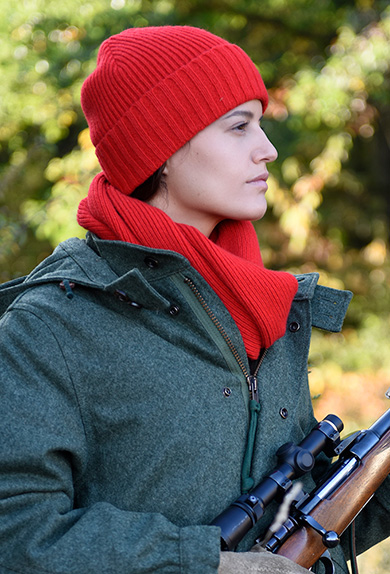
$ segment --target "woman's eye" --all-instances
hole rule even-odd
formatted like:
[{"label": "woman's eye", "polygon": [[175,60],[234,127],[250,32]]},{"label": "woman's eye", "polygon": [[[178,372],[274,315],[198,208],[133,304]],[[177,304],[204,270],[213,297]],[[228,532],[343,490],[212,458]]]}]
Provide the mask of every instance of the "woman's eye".
[{"label": "woman's eye", "polygon": [[236,130],[240,132],[245,130],[248,124],[248,122],[245,122],[233,127],[233,130]]}]

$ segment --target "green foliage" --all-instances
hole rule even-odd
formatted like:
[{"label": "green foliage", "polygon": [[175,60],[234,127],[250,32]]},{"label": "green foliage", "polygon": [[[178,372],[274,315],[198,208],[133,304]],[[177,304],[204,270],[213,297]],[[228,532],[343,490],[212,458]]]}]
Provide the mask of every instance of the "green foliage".
[{"label": "green foliage", "polygon": [[265,128],[279,150],[268,195],[270,209],[266,219],[257,225],[266,264],[295,271],[319,271],[323,282],[352,289],[356,295],[349,318],[349,323],[359,328],[368,313],[387,317],[390,276],[388,246],[389,233],[390,83],[390,11],[386,3],[365,1],[341,3],[329,0],[319,2],[283,0],[272,1],[200,0],[101,0],[90,3],[73,0],[60,4],[55,0],[28,0],[13,6],[1,0],[3,16],[0,25],[0,62],[2,74],[0,116],[0,266],[1,281],[25,273],[61,239],[73,234],[84,235],[75,222],[76,205],[87,190],[89,181],[98,170],[79,102],[82,82],[94,67],[97,49],[103,39],[127,27],[168,24],[187,24],[203,26],[241,45],[259,66],[270,90],[270,103],[265,120]]},{"label": "green foliage", "polygon": [[76,0],[60,3],[55,0],[27,0],[16,5],[0,0],[3,17],[0,22],[0,62],[2,77],[0,88],[0,281],[26,273],[61,240],[70,235],[84,235],[75,222],[78,201],[86,194],[89,182],[98,169],[80,106],[80,91],[83,80],[94,68],[98,46],[106,37],[127,27],[168,24],[186,24],[202,26],[241,45],[259,66],[270,92],[270,103],[264,123],[266,131],[279,150],[279,159],[271,168],[273,175],[268,196],[270,208],[267,217],[257,227],[266,265],[297,271],[319,271],[322,282],[352,289],[356,295],[348,319],[349,325],[360,328],[367,314],[374,314],[387,320],[390,297],[389,229],[390,89],[390,12],[386,2],[324,0],[314,3],[309,0],[266,0],[262,2],[237,0],[101,0],[90,2]]},{"label": "green foliage", "polygon": [[99,0],[92,2],[77,0],[60,3],[56,0],[26,0],[16,5],[0,0],[3,17],[0,22],[0,62],[2,77],[0,96],[0,281],[26,273],[61,240],[70,235],[84,235],[75,220],[78,201],[87,193],[89,181],[99,169],[93,153],[85,120],[80,107],[80,91],[83,80],[94,69],[98,47],[105,38],[127,27],[169,24],[186,24],[202,26],[241,45],[257,63],[269,88],[270,102],[264,122],[265,129],[279,151],[279,158],[271,168],[272,174],[268,196],[270,208],[266,218],[257,225],[265,262],[268,266],[296,271],[319,271],[323,283],[352,289],[356,294],[347,323],[360,329],[367,314],[374,314],[387,320],[390,297],[389,229],[390,143],[390,11],[386,2],[366,0],[340,2],[329,0],[314,3],[310,0],[248,0]]},{"label": "green foliage", "polygon": [[390,274],[389,239],[390,197],[390,11],[387,0],[318,0],[98,0],[89,1],[27,0],[12,3],[0,0],[0,65],[1,69],[0,98],[0,282],[26,273],[66,237],[85,234],[76,224],[77,206],[94,174],[99,170],[80,105],[80,91],[83,80],[94,69],[98,47],[105,38],[128,27],[171,24],[186,24],[203,27],[240,45],[258,65],[271,95],[263,125],[279,152],[279,159],[271,166],[268,216],[256,225],[266,266],[299,272],[318,271],[323,284],[350,289],[355,293],[343,335],[315,335],[313,343],[310,378],[317,412],[322,416],[329,410],[345,416],[349,425],[370,423],[385,408],[382,397],[390,382],[389,342]]}]

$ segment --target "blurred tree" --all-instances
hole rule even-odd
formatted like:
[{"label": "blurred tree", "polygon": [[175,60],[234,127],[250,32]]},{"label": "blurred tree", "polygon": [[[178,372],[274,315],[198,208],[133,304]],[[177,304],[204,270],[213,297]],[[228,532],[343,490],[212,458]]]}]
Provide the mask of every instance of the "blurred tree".
[{"label": "blurred tree", "polygon": [[240,45],[258,65],[271,95],[263,126],[279,151],[279,158],[271,168],[272,175],[268,197],[270,208],[266,218],[256,226],[266,266],[299,272],[318,271],[322,282],[332,286],[349,288],[355,293],[343,335],[315,334],[311,357],[311,382],[317,414],[322,417],[331,410],[346,419],[347,428],[368,425],[384,408],[383,391],[390,385],[389,322],[390,286],[389,230],[390,206],[390,10],[387,0],[261,0],[73,0],[25,0],[16,4],[0,0],[2,15],[0,27],[0,282],[26,273],[66,237],[85,234],[76,224],[76,209],[94,174],[99,170],[80,105],[80,90],[83,80],[94,68],[98,47],[105,38],[128,27],[171,24],[186,24],[203,27]]},{"label": "blurred tree", "polygon": [[[78,137],[86,125],[79,104],[80,87],[84,78],[94,67],[97,48],[104,38],[127,27],[166,24],[187,24],[203,26],[240,44],[258,64],[272,96],[268,116],[276,120],[266,126],[280,153],[270,200],[272,211],[265,226],[260,228],[268,263],[277,267],[302,267],[302,263],[333,273],[343,282],[367,295],[370,287],[366,280],[366,266],[381,267],[387,257],[388,223],[390,209],[387,191],[390,177],[388,168],[390,131],[389,92],[389,14],[382,2],[320,2],[281,0],[277,2],[178,0],[141,1],[101,0],[92,4],[74,0],[61,7],[54,1],[32,0],[14,7],[2,0],[3,18],[0,24],[2,75],[0,117],[1,230],[0,279],[24,273],[59,241],[71,233],[80,233],[74,222],[74,209],[78,200],[86,191],[89,179],[96,169],[86,133],[82,144]],[[346,250],[355,266],[349,276],[344,262]],[[383,275],[377,273],[372,276],[376,285]]]},{"label": "blurred tree", "polygon": [[[355,296],[346,324],[361,333],[374,314],[386,327],[390,300],[389,226],[390,210],[389,188],[390,182],[390,10],[386,2],[366,0],[347,1],[271,0],[132,0],[98,0],[93,3],[71,0],[60,6],[56,0],[27,0],[16,5],[0,0],[3,16],[0,22],[0,63],[2,76],[0,99],[0,282],[26,273],[60,241],[71,235],[84,236],[75,219],[78,202],[86,194],[90,180],[99,169],[79,102],[81,83],[94,68],[98,46],[105,38],[127,27],[168,24],[187,24],[204,27],[242,46],[258,64],[270,92],[270,103],[263,126],[279,151],[279,160],[273,165],[268,198],[270,207],[268,216],[256,226],[267,266],[295,271],[318,271],[324,283],[353,289]],[[377,370],[389,368],[386,352],[378,352]],[[378,325],[370,332],[374,340]]]},{"label": "blurred tree", "polygon": [[388,246],[390,209],[389,189],[390,181],[390,10],[386,2],[366,0],[347,1],[329,0],[314,3],[309,0],[248,1],[229,0],[98,0],[93,3],[71,0],[60,6],[56,0],[27,0],[16,5],[0,0],[3,16],[0,22],[0,63],[2,75],[0,90],[0,281],[26,273],[60,241],[71,235],[84,235],[74,219],[77,205],[98,167],[79,102],[81,83],[95,66],[97,48],[106,37],[127,27],[168,24],[187,24],[205,27],[242,46],[258,64],[270,92],[270,104],[264,122],[265,129],[279,151],[279,158],[272,168],[273,175],[268,195],[270,207],[267,217],[257,227],[266,265],[297,271],[319,271],[323,282],[352,289],[356,296],[348,317],[348,325],[360,328],[373,313],[387,322],[390,299],[390,270]]}]

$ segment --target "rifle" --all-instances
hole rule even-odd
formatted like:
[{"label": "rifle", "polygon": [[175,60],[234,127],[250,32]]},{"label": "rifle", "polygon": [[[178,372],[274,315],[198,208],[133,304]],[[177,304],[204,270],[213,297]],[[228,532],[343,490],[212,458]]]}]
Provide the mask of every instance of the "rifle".
[{"label": "rifle", "polygon": [[390,473],[390,408],[371,426],[366,430],[359,431],[343,440],[334,450],[340,459],[331,467],[329,474],[310,494],[303,494],[294,504],[289,517],[268,541],[265,547],[272,552],[286,557],[308,569],[319,559],[323,560],[327,568],[327,572],[334,572],[326,549],[337,545],[342,534],[358,515]]},{"label": "rifle", "polygon": [[324,562],[327,574],[334,571],[327,549],[334,547],[339,543],[341,535],[353,521],[371,498],[390,472],[390,408],[369,429],[358,431],[340,442],[339,434],[343,427],[342,421],[333,415],[326,416],[297,447],[288,442],[280,448],[277,454],[280,464],[251,491],[238,499],[210,523],[221,527],[221,550],[233,550],[247,533],[263,516],[265,507],[273,500],[278,500],[291,489],[293,479],[311,470],[314,465],[314,457],[322,450],[328,457],[339,457],[322,482],[309,494],[301,492],[294,502],[288,518],[264,545],[267,550],[286,557],[306,568],[310,568],[318,559]]},{"label": "rifle", "polygon": [[310,433],[297,446],[290,442],[283,445],[279,448],[276,455],[280,464],[254,488],[248,493],[241,496],[211,522],[212,525],[220,526],[221,532],[221,550],[234,550],[245,535],[263,516],[266,506],[276,499],[281,502],[285,494],[292,486],[292,480],[310,471],[314,467],[316,455],[323,451],[328,457],[334,457],[335,449],[340,443],[340,433],[343,428],[342,420],[334,415],[328,415],[312,429]]}]

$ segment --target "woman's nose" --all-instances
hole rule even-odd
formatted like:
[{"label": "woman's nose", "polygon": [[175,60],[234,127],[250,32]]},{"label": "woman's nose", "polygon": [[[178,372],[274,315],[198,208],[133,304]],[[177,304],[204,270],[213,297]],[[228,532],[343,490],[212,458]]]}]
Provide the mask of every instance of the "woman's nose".
[{"label": "woman's nose", "polygon": [[278,156],[278,153],[276,149],[265,134],[263,131],[260,137],[260,140],[253,153],[253,161],[256,163],[262,162],[260,161],[272,162],[276,160]]}]

